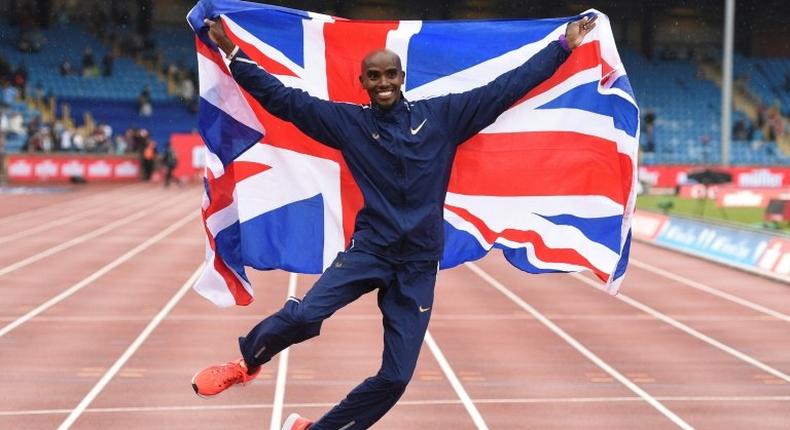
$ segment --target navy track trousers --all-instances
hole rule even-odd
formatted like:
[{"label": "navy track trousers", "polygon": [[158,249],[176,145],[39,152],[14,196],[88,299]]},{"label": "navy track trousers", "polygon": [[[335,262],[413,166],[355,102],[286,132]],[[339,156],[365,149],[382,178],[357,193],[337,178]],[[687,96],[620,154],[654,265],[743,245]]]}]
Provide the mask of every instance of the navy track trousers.
[{"label": "navy track trousers", "polygon": [[264,364],[285,348],[318,335],[323,321],[335,312],[368,292],[378,289],[378,305],[383,315],[384,337],[384,349],[381,367],[377,374],[368,378],[349,393],[347,397],[314,424],[310,430],[353,430],[369,428],[394,406],[403,393],[413,374],[431,314],[438,267],[438,261],[413,261],[396,263],[362,250],[353,248],[339,254],[332,264],[301,300],[290,297],[282,309],[263,320],[245,337],[239,338],[240,346],[245,362],[252,366]]}]

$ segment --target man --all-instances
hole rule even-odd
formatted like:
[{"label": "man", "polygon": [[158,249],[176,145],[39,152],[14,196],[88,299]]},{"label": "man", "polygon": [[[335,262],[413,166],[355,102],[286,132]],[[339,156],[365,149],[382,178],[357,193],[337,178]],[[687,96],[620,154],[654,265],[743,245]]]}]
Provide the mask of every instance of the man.
[{"label": "man", "polygon": [[290,298],[282,309],[263,320],[240,340],[241,360],[211,367],[197,373],[192,381],[195,392],[202,396],[213,396],[236,384],[244,384],[255,378],[263,365],[283,349],[318,335],[323,321],[340,308],[373,290],[378,290],[378,304],[384,319],[384,352],[380,371],[353,389],[343,401],[314,423],[294,414],[287,419],[283,430],[364,429],[370,427],[395,405],[412,377],[431,313],[436,275],[443,248],[443,207],[456,147],[495,121],[498,116],[536,86],[550,77],[595,26],[595,16],[568,24],[565,34],[519,67],[472,91],[412,102],[405,99],[400,90],[405,78],[398,55],[388,50],[374,50],[363,59],[359,80],[372,102],[365,106],[325,101],[286,87],[242,53],[217,22],[206,20],[210,37],[228,57],[233,78],[271,114],[290,122],[311,138],[340,150],[363,195],[365,204],[358,214],[350,247],[339,255],[302,300]]}]

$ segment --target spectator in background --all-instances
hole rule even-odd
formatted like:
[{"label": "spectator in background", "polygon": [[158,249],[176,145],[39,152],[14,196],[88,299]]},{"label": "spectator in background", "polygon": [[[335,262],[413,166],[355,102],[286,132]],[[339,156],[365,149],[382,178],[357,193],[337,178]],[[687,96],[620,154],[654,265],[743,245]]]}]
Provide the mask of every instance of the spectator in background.
[{"label": "spectator in background", "polygon": [[131,152],[137,153],[141,153],[145,147],[147,143],[147,138],[148,132],[144,129],[130,128],[126,133],[126,139],[127,143],[131,144]]},{"label": "spectator in background", "polygon": [[778,106],[774,106],[769,110],[767,119],[768,123],[768,141],[774,142],[778,140],[778,137],[782,135],[784,131],[784,126]]},{"label": "spectator in background", "polygon": [[45,98],[45,94],[44,89],[42,84],[39,80],[35,86],[32,94],[32,98],[35,102],[39,103],[43,102]]},{"label": "spectator in background", "polygon": [[24,93],[27,82],[28,76],[28,72],[26,67],[24,64],[20,64],[14,71],[12,75],[12,83],[15,87],[19,89],[20,93],[22,93],[24,99]]},{"label": "spectator in background", "polygon": [[113,71],[114,57],[109,50],[105,55],[102,60],[102,76],[107,77],[112,76]]},{"label": "spectator in background", "polygon": [[18,96],[18,90],[10,84],[8,80],[4,78],[0,78],[0,101],[3,105],[11,107],[17,100]]},{"label": "spectator in background", "polygon": [[73,138],[73,132],[67,128],[64,128],[60,135],[59,144],[61,151],[71,151],[74,149],[72,140]]},{"label": "spectator in background", "polygon": [[129,147],[128,142],[125,136],[120,134],[115,137],[113,144],[113,152],[117,155],[122,155],[126,153]]},{"label": "spectator in background", "polygon": [[24,125],[24,120],[22,114],[19,112],[12,112],[10,115],[8,125],[8,129],[7,131],[10,136],[15,137],[19,136],[24,137],[28,135]]},{"label": "spectator in background", "polygon": [[182,101],[185,105],[189,107],[193,104],[195,97],[195,88],[193,83],[186,71],[182,71],[178,74],[180,75],[179,91],[179,95]]},{"label": "spectator in background", "polygon": [[165,171],[165,179],[164,186],[169,187],[171,181],[175,180],[178,185],[180,182],[178,178],[174,178],[173,175],[174,170],[177,166],[178,162],[177,156],[171,145],[168,145],[162,156],[161,160]]},{"label": "spectator in background", "polygon": [[63,76],[68,76],[74,73],[71,63],[66,59],[61,63],[60,68],[60,74]]},{"label": "spectator in background", "polygon": [[643,147],[643,151],[647,153],[651,153],[655,152],[655,124],[656,116],[654,112],[649,111],[645,114],[644,121],[644,128],[645,144]]},{"label": "spectator in background", "polygon": [[19,37],[17,44],[18,51],[29,53],[35,53],[40,52],[43,46],[47,41],[35,24],[31,28],[21,31]]},{"label": "spectator in background", "polygon": [[4,170],[5,139],[9,126],[9,119],[7,115],[5,107],[0,106],[0,177],[2,177],[4,173],[3,168]]},{"label": "spectator in background", "polygon": [[0,106],[0,134],[4,135],[8,131],[9,127],[9,116],[7,113],[7,109],[4,107]]},{"label": "spectator in background", "polygon": [[766,124],[767,116],[767,109],[765,105],[761,103],[758,107],[757,112],[756,127],[761,130],[763,130]]},{"label": "spectator in background", "polygon": [[144,181],[149,181],[153,173],[156,159],[156,143],[152,139],[148,139],[146,145],[141,154],[141,162],[143,178]]},{"label": "spectator in background", "polygon": [[96,76],[96,62],[91,48],[87,47],[84,52],[82,60],[82,76],[85,77]]},{"label": "spectator in background", "polygon": [[28,122],[27,127],[27,132],[28,136],[33,136],[37,134],[41,127],[41,122],[40,117],[36,116],[35,116]]},{"label": "spectator in background", "polygon": [[140,116],[146,117],[150,117],[152,114],[152,107],[150,90],[149,86],[146,85],[139,95],[138,98],[138,111]]},{"label": "spectator in background", "polygon": [[748,139],[748,133],[746,125],[743,120],[738,120],[735,124],[733,128],[733,139],[740,141],[744,141]]}]

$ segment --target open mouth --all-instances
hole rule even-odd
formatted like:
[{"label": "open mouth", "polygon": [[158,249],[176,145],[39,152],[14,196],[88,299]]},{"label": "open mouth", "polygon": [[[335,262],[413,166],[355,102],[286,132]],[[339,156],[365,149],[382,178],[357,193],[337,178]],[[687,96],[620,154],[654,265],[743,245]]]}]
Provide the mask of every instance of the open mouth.
[{"label": "open mouth", "polygon": [[391,90],[379,91],[377,92],[377,96],[381,99],[386,99],[392,97],[394,93],[394,91],[390,89]]}]

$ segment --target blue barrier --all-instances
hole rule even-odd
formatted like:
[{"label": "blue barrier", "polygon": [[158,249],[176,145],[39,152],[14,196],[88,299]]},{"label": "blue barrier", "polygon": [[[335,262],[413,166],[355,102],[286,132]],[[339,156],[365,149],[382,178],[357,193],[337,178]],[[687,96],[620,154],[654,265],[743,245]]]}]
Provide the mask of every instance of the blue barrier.
[{"label": "blue barrier", "polygon": [[661,215],[657,213],[637,211],[633,220],[633,232],[636,239],[710,260],[726,265],[765,275],[783,282],[790,282],[790,238],[786,235],[727,226],[691,219]]}]

